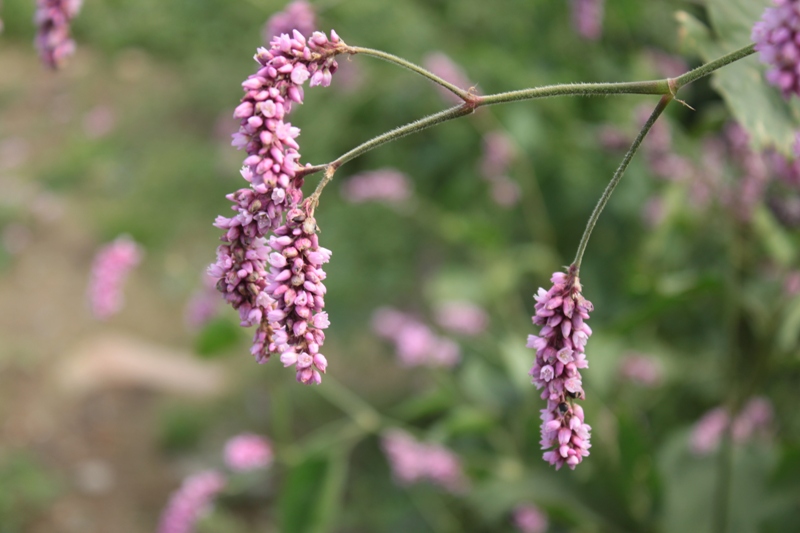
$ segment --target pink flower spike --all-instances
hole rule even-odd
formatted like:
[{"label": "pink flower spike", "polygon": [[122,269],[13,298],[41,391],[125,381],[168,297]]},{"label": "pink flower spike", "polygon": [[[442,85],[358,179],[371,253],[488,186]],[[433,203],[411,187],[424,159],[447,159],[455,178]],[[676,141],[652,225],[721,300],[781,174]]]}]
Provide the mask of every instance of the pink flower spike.
[{"label": "pink flower spike", "polygon": [[535,298],[536,302],[533,323],[541,327],[539,334],[529,336],[527,346],[536,350],[536,359],[529,374],[534,385],[541,390],[541,398],[547,401],[547,407],[541,410],[541,445],[546,451],[543,458],[559,470],[565,463],[572,469],[588,454],[591,427],[584,423],[583,410],[574,400],[585,398],[579,369],[587,367],[584,350],[591,330],[584,322],[593,308],[592,304],[583,298],[575,267],[571,266],[567,273],[557,272],[550,278],[553,285],[548,291],[540,288]]},{"label": "pink flower spike", "polygon": [[438,324],[444,328],[458,334],[469,336],[477,336],[484,332],[487,327],[489,318],[485,311],[480,307],[472,303],[464,301],[450,301],[439,306],[436,310],[435,318]]},{"label": "pink flower spike", "polygon": [[75,48],[75,43],[70,36],[70,23],[77,14],[82,4],[82,0],[36,0],[37,11],[34,18],[37,28],[37,35],[35,39],[35,45],[44,64],[49,67],[55,69],[63,67],[68,57],[74,54]]},{"label": "pink flower spike", "polygon": [[273,452],[269,440],[264,437],[257,435],[248,433],[244,433],[231,438],[226,442],[223,454],[226,465],[232,470],[236,472],[243,472],[266,468],[273,462]]}]

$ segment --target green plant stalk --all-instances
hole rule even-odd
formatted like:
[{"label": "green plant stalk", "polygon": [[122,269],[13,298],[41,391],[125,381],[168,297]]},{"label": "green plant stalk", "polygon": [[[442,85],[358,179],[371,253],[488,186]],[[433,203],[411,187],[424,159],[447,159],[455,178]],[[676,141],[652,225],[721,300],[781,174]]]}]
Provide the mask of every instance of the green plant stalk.
[{"label": "green plant stalk", "polygon": [[654,94],[674,96],[680,88],[719,69],[754,53],[754,44],[743,48],[701,66],[676,78],[635,82],[560,84],[483,96],[478,96],[458,88],[420,67],[390,54],[357,47],[346,47],[362,54],[372,55],[410,69],[454,92],[465,100],[463,104],[428,116],[392,130],[365,142],[344,154],[335,160],[326,164],[305,167],[298,169],[298,176],[305,176],[330,168],[337,169],[342,165],[384,144],[424,130],[441,123],[473,113],[479,107],[517,101],[559,96],[596,96],[616,94]]},{"label": "green plant stalk", "polygon": [[397,56],[381,51],[368,48],[347,46],[344,53],[348,53],[352,55],[359,54],[375,57],[394,64],[401,66],[418,74],[428,79],[450,91],[463,100],[468,101],[476,96],[466,90],[460,88],[427,70],[415,64]]},{"label": "green plant stalk", "polygon": [[644,139],[663,111],[673,98],[671,94],[663,96],[643,127],[642,128],[603,192],[594,209],[588,221],[585,229],[580,241],[573,264],[575,268],[576,277],[579,273],[582,259],[597,220],[607,204],[614,190],[620,181],[634,155]]}]

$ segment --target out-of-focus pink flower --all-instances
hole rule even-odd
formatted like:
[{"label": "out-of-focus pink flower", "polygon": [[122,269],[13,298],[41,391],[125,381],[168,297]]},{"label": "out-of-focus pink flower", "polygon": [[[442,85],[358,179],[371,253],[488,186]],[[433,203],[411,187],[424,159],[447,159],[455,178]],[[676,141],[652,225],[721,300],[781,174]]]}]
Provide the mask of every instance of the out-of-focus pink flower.
[{"label": "out-of-focus pink flower", "polygon": [[800,65],[800,21],[800,5],[797,0],[775,0],[776,7],[765,9],[761,19],[753,26],[751,38],[755,43],[755,50],[760,53],[760,60],[771,67],[766,74],[767,81],[780,89],[784,97],[788,99],[793,94],[800,94],[800,75],[797,70]]},{"label": "out-of-focus pink flower", "polygon": [[713,451],[718,447],[722,437],[730,423],[731,425],[731,434],[734,441],[741,444],[747,441],[757,432],[766,433],[770,428],[774,415],[771,403],[765,397],[754,397],[747,402],[732,421],[726,409],[722,407],[718,407],[706,413],[694,426],[690,439],[690,450],[697,455],[705,455]]},{"label": "out-of-focus pink flower", "polygon": [[800,294],[800,270],[796,270],[789,273],[786,277],[784,281],[784,290],[788,295],[793,296]]},{"label": "out-of-focus pink flower", "polygon": [[113,108],[107,105],[98,105],[91,109],[83,118],[83,129],[87,136],[94,139],[101,138],[109,134],[114,128],[116,121],[116,117]]},{"label": "out-of-focus pink flower", "polygon": [[401,364],[411,367],[415,366],[452,367],[460,361],[460,348],[456,343],[449,339],[437,335],[426,325],[414,317],[391,308],[379,308],[373,315],[373,330],[380,336],[394,343]]},{"label": "out-of-focus pink flower", "polygon": [[215,279],[205,273],[202,277],[203,282],[203,286],[194,292],[187,303],[184,312],[184,320],[186,325],[191,329],[197,329],[201,328],[213,319],[219,312],[221,308],[221,302],[218,291],[216,290]]},{"label": "out-of-focus pink flower", "polygon": [[270,465],[273,459],[273,452],[269,440],[264,437],[255,434],[245,433],[231,438],[226,442],[223,454],[226,465],[232,470],[238,472],[244,472],[264,468]]},{"label": "out-of-focus pink flower", "polygon": [[489,183],[492,199],[499,205],[505,207],[511,207],[519,201],[520,195],[519,185],[508,177],[508,171],[516,155],[516,150],[512,140],[505,131],[495,130],[485,135],[483,141],[483,154],[480,164],[480,171],[485,180]]},{"label": "out-of-focus pink flower", "polygon": [[733,439],[737,442],[741,443],[750,439],[756,432],[768,430],[772,423],[774,416],[772,405],[765,397],[754,397],[747,402],[733,422],[731,430]]},{"label": "out-of-focus pink flower", "polygon": [[55,69],[63,66],[67,58],[75,52],[75,43],[70,36],[70,22],[77,14],[82,4],[82,0],[37,0],[37,10],[35,16],[35,22],[38,29],[35,44],[42,60],[47,66]]},{"label": "out-of-focus pink flower", "polygon": [[488,316],[482,308],[470,302],[464,301],[449,301],[437,307],[435,315],[436,322],[442,327],[456,333],[471,336],[479,335],[484,332],[488,324]]},{"label": "out-of-focus pink flower", "polygon": [[513,521],[515,526],[520,533],[543,533],[547,530],[548,524],[547,516],[534,505],[530,504],[516,506],[514,510],[513,515]]},{"label": "out-of-focus pink flower", "polygon": [[308,2],[304,0],[294,0],[285,6],[284,10],[276,13],[268,19],[262,31],[262,37],[265,43],[270,43],[273,38],[285,34],[292,35],[292,31],[296,30],[306,37],[310,36],[317,28],[316,14],[312,5]]},{"label": "out-of-focus pink flower", "polygon": [[666,215],[664,200],[662,196],[652,196],[646,200],[641,212],[641,217],[648,227],[654,228],[660,225],[663,221]]},{"label": "out-of-focus pink flower", "polygon": [[223,475],[215,471],[206,471],[187,477],[183,482],[180,488],[172,495],[168,504],[162,514],[157,533],[192,533],[198,520],[209,510],[215,498],[224,487],[227,482]]},{"label": "out-of-focus pink flower", "polygon": [[382,440],[384,451],[389,461],[393,475],[398,484],[406,486],[427,480],[442,487],[446,490],[453,493],[463,492],[469,484],[463,472],[460,460],[457,455],[448,449],[439,445],[417,441],[413,436],[399,429],[392,429],[384,434]]},{"label": "out-of-focus pink flower", "polygon": [[604,7],[605,0],[571,0],[573,26],[578,35],[585,39],[592,40],[597,40],[601,37]]},{"label": "out-of-focus pink flower", "polygon": [[[459,88],[466,90],[472,89],[473,85],[469,80],[463,69],[459,66],[448,56],[442,52],[433,52],[426,55],[423,59],[423,66],[432,73]],[[459,104],[463,102],[462,99],[455,94],[436,83],[436,89],[447,103],[454,104]]]},{"label": "out-of-focus pink flower", "polygon": [[621,359],[619,367],[619,373],[623,378],[641,386],[650,388],[658,386],[662,382],[663,376],[663,370],[658,360],[650,356],[639,354],[630,354]]},{"label": "out-of-focus pink flower", "polygon": [[652,49],[645,52],[645,56],[648,60],[655,68],[658,73],[666,77],[677,77],[689,70],[688,65],[683,58],[669,54],[660,50]]},{"label": "out-of-focus pink flower", "polygon": [[143,253],[142,248],[127,236],[122,236],[99,250],[93,262],[88,290],[89,302],[94,315],[99,319],[105,319],[117,313],[122,309],[124,302],[123,286],[131,270],[140,263]]},{"label": "out-of-focus pink flower", "polygon": [[398,170],[391,168],[384,168],[373,171],[361,173],[352,177],[342,185],[341,192],[344,199],[351,203],[362,203],[370,201],[384,202],[390,204],[399,204],[408,200],[412,193],[412,185],[407,176]]},{"label": "out-of-focus pink flower", "polygon": [[722,437],[729,423],[730,418],[726,410],[721,407],[717,407],[706,413],[694,426],[690,438],[690,448],[693,453],[697,455],[704,455],[713,451],[718,447]]}]

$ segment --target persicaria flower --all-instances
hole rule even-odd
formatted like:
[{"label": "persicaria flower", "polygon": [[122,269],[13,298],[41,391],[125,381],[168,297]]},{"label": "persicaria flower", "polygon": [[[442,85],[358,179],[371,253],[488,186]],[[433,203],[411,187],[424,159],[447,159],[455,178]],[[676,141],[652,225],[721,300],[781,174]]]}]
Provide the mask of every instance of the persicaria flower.
[{"label": "persicaria flower", "polygon": [[766,74],[767,81],[780,89],[784,97],[788,99],[793,93],[800,95],[800,74],[797,69],[800,65],[800,0],[775,0],[776,7],[768,8],[764,11],[762,17],[753,27],[751,38],[755,43],[755,50],[759,52],[761,61],[771,67]]},{"label": "persicaria flower", "polygon": [[690,438],[690,448],[693,453],[697,455],[704,455],[709,453],[717,448],[724,433],[729,423],[730,418],[727,411],[723,407],[718,407],[708,412],[694,425]]},{"label": "persicaria flower", "polygon": [[273,38],[282,34],[291,34],[295,30],[304,35],[311,35],[316,29],[317,24],[315,11],[312,5],[308,2],[304,0],[294,0],[285,6],[283,10],[272,15],[267,21],[262,32],[264,42],[269,43]]},{"label": "persicaria flower", "polygon": [[55,69],[63,66],[67,58],[75,52],[75,43],[70,36],[70,22],[78,13],[82,4],[82,0],[37,0],[37,9],[34,20],[37,27],[37,34],[35,40],[35,44],[42,60],[47,66]]},{"label": "persicaria flower", "polygon": [[499,206],[510,207],[517,203],[520,195],[519,185],[508,177],[508,170],[516,155],[516,150],[512,140],[504,131],[496,130],[485,135],[483,141],[483,155],[480,164],[480,170],[482,175],[490,185],[492,198]]},{"label": "persicaria flower", "polygon": [[266,316],[273,335],[269,351],[281,354],[280,359],[285,367],[295,366],[297,381],[306,384],[317,384],[321,382],[321,374],[326,372],[327,360],[319,351],[325,339],[324,331],[329,325],[328,314],[323,311],[326,288],[322,282],[327,277],[321,266],[331,258],[331,251],[319,246],[315,219],[302,208],[293,208],[287,215],[287,223],[276,230],[268,242],[273,250],[269,257],[270,268],[269,283],[266,291],[275,303],[274,308]]},{"label": "persicaria flower", "polygon": [[439,336],[426,325],[414,317],[391,308],[379,308],[373,315],[373,330],[382,337],[393,342],[396,349],[398,358],[402,364],[409,367],[420,366],[443,367],[452,367],[460,361],[460,349],[457,343],[447,338]]},{"label": "persicaria flower", "polygon": [[384,168],[373,171],[361,173],[351,177],[342,185],[341,192],[343,198],[350,203],[362,203],[370,201],[384,202],[390,204],[399,204],[408,200],[412,193],[412,185],[407,176],[398,170],[391,168]]},{"label": "persicaria flower", "polygon": [[559,470],[565,463],[572,469],[589,455],[591,427],[585,423],[583,409],[574,403],[574,399],[585,399],[579,368],[589,368],[584,349],[592,330],[585,322],[593,308],[592,304],[582,296],[576,267],[572,264],[567,273],[555,272],[551,278],[552,286],[547,292],[541,287],[536,297],[535,314],[532,319],[535,325],[542,326],[538,336],[529,335],[527,347],[536,349],[536,360],[529,374],[538,389],[542,389],[541,398],[547,401],[547,407],[541,410],[541,445],[546,451],[542,457]]},{"label": "persicaria flower", "polygon": [[122,236],[100,249],[93,261],[88,291],[89,302],[94,316],[99,319],[106,319],[120,311],[124,304],[124,284],[132,269],[136,267],[141,260],[143,253],[139,245],[127,236]]},{"label": "persicaria flower", "polygon": [[250,471],[267,467],[273,462],[273,452],[269,440],[264,437],[257,435],[248,433],[244,433],[231,438],[225,443],[223,455],[226,465],[232,470],[238,472]]},{"label": "persicaria flower", "polygon": [[[233,217],[218,217],[214,225],[225,231],[217,251],[217,261],[207,269],[225,299],[239,312],[242,326],[256,326],[251,352],[259,363],[266,362],[271,353],[281,353],[285,366],[297,364],[299,380],[305,383],[318,382],[326,365],[325,358],[317,352],[324,336],[320,330],[327,327],[327,314],[320,312],[324,288],[319,281],[324,278],[319,261],[326,262],[330,251],[317,248],[317,235],[291,233],[296,229],[313,226],[298,219],[296,213],[283,224],[285,212],[297,208],[303,199],[299,146],[295,140],[301,131],[284,120],[295,104],[303,103],[303,86],[307,80],[310,86],[328,86],[337,67],[334,56],[345,51],[346,47],[333,30],[330,39],[322,32],[315,32],[307,39],[295,29],[291,36],[283,34],[272,39],[269,49],[259,48],[254,58],[258,64],[258,70],[241,84],[245,93],[233,116],[240,119],[240,130],[233,135],[233,145],[248,152],[240,172],[249,185],[227,196],[232,203]],[[285,248],[290,248],[303,257],[288,257],[291,290],[279,293],[283,303],[274,300],[272,295],[286,279],[269,277],[267,269],[278,269],[275,257]],[[291,284],[305,275],[313,290]],[[281,244],[295,236],[306,249]],[[267,237],[272,230],[279,237],[268,244]],[[308,268],[302,275],[293,271],[298,268]],[[306,260],[303,267],[298,267],[295,260]],[[308,243],[314,241],[314,250],[307,250]],[[292,362],[291,353],[298,357]]]},{"label": "persicaria flower", "polygon": [[548,524],[547,516],[538,508],[531,504],[517,506],[514,510],[513,515],[513,522],[517,529],[521,533],[543,533],[547,530]]},{"label": "persicaria flower", "polygon": [[226,483],[225,477],[215,471],[206,471],[188,477],[183,482],[180,488],[172,495],[166,508],[162,514],[157,533],[192,533],[196,523],[209,509],[214,500],[224,487]]},{"label": "persicaria flower", "polygon": [[385,433],[382,439],[383,448],[389,462],[394,477],[398,484],[405,486],[411,485],[426,480],[438,485],[450,492],[455,493],[463,492],[468,484],[462,469],[461,462],[458,456],[450,450],[440,445],[420,442],[404,431],[398,429],[394,429]]}]

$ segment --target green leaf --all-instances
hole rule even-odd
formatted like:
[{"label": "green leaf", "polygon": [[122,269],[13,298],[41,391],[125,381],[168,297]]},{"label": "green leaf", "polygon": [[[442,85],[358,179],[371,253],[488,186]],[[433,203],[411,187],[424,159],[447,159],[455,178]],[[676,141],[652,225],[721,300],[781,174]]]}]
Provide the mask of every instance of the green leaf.
[{"label": "green leaf", "polygon": [[279,519],[281,531],[297,533],[321,533],[333,529],[334,517],[340,502],[345,485],[347,470],[347,458],[345,453],[333,453],[327,457],[311,457],[291,469],[284,484],[278,503]]},{"label": "green leaf", "polygon": [[200,332],[195,341],[195,352],[206,358],[211,358],[221,355],[225,350],[234,346],[238,343],[240,333],[240,329],[230,321],[223,318],[219,318],[207,324]]}]

